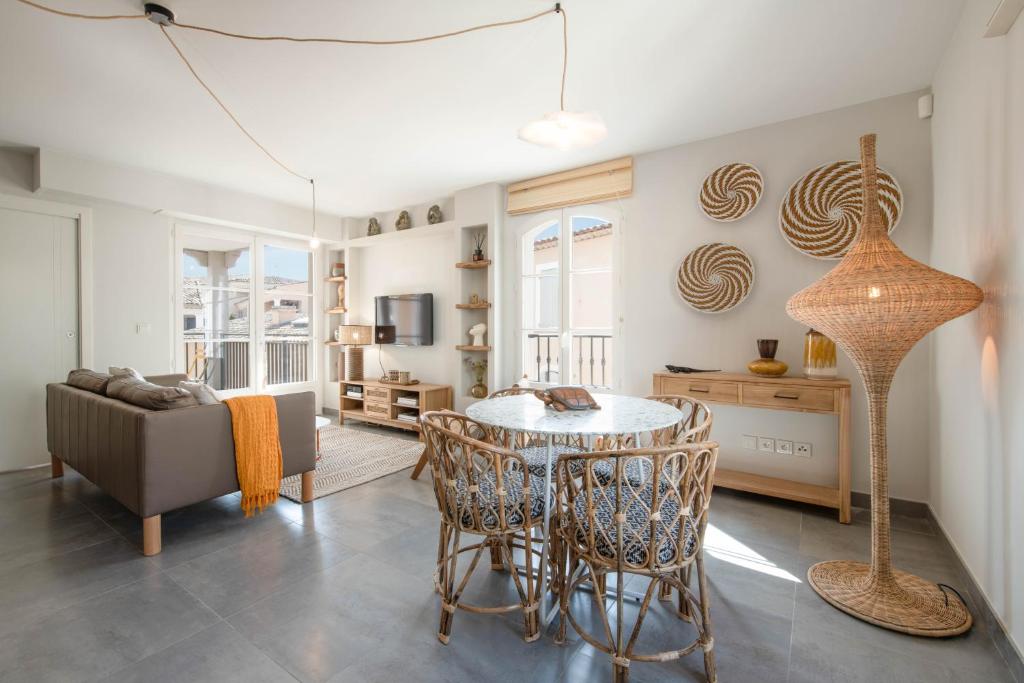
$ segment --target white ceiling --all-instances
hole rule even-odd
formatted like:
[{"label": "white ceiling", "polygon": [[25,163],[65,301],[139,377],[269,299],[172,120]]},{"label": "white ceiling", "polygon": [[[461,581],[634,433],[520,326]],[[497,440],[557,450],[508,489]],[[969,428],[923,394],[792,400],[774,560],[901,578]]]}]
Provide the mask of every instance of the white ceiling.
[{"label": "white ceiling", "polygon": [[[477,183],[510,180],[727,133],[928,86],[961,9],[960,0],[567,0],[570,50],[566,108],[599,111],[609,127],[608,139],[593,148],[567,153],[538,148],[516,139],[517,127],[557,107],[562,24],[554,14],[528,24],[411,46],[363,47],[238,41],[174,28],[174,35],[203,77],[269,150],[301,173],[316,176],[322,208],[344,215],[360,215],[431,201]],[[46,14],[10,0],[0,3],[0,139],[157,170],[305,205],[309,187],[276,167],[246,140],[189,75],[155,25],[145,21],[79,21]],[[363,0],[359,2],[307,0],[300,5],[272,0],[164,0],[181,21],[245,32],[373,38],[408,37],[531,14],[552,5],[538,0]],[[138,12],[142,3],[131,0],[40,0],[56,7],[94,13]]]}]

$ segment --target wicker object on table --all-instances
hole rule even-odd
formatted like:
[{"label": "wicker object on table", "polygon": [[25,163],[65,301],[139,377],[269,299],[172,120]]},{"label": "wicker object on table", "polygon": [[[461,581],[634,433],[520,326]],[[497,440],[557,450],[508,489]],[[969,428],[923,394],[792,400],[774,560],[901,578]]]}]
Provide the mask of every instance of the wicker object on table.
[{"label": "wicker object on table", "polygon": [[969,281],[938,271],[906,256],[888,237],[880,217],[874,134],[861,137],[865,208],[859,238],[840,263],[820,280],[791,297],[786,308],[791,317],[828,335],[849,355],[864,381],[868,399],[870,424],[872,555],[871,564],[848,561],[821,562],[808,569],[809,584],[830,604],[858,618],[889,629],[911,634],[936,637],[956,635],[970,629],[972,617],[959,597],[935,584],[892,568],[886,432],[886,409],[888,393],[896,368],[915,343],[939,325],[975,309],[983,299],[982,291]]}]

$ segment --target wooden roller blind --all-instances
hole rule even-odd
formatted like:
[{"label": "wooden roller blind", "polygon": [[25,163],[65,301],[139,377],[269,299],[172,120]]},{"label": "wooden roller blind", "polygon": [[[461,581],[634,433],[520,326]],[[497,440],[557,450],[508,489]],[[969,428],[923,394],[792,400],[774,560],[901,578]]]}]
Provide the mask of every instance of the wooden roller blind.
[{"label": "wooden roller blind", "polygon": [[630,196],[633,185],[633,157],[624,157],[618,159],[510,184],[507,190],[507,212],[513,215]]}]

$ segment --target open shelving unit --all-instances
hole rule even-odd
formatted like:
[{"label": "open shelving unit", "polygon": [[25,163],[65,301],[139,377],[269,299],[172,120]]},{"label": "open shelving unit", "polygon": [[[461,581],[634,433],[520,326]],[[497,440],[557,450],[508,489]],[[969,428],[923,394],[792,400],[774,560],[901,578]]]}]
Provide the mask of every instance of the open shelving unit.
[{"label": "open shelving unit", "polygon": [[[425,412],[452,408],[452,386],[421,383],[409,385],[390,384],[372,380],[341,380],[340,385],[340,421],[343,425],[345,419],[351,419],[419,432],[419,417]],[[401,420],[400,415],[413,415],[416,421]],[[349,390],[361,393],[359,398],[349,395]],[[409,401],[416,401],[412,406]]]}]

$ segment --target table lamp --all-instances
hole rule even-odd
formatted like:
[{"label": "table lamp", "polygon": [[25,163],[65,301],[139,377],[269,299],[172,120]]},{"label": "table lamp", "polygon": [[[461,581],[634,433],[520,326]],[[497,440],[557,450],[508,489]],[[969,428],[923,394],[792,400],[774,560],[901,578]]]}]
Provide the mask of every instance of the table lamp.
[{"label": "table lamp", "polygon": [[864,382],[868,400],[870,427],[871,519],[872,556],[870,564],[842,560],[817,563],[808,570],[808,582],[821,597],[840,610],[875,625],[914,635],[938,637],[960,634],[971,628],[972,618],[964,603],[952,590],[892,567],[886,431],[886,408],[889,389],[897,367],[916,342],[943,323],[977,308],[983,299],[983,292],[970,281],[938,271],[906,256],[888,237],[880,218],[874,133],[860,138],[864,207],[858,239],[840,263],[821,279],[790,298],[785,309],[791,317],[829,336],[849,355]]},{"label": "table lamp", "polygon": [[364,380],[363,352],[362,345],[371,343],[372,334],[370,325],[357,325],[345,324],[338,327],[339,334],[338,342],[345,346],[345,381]]}]

